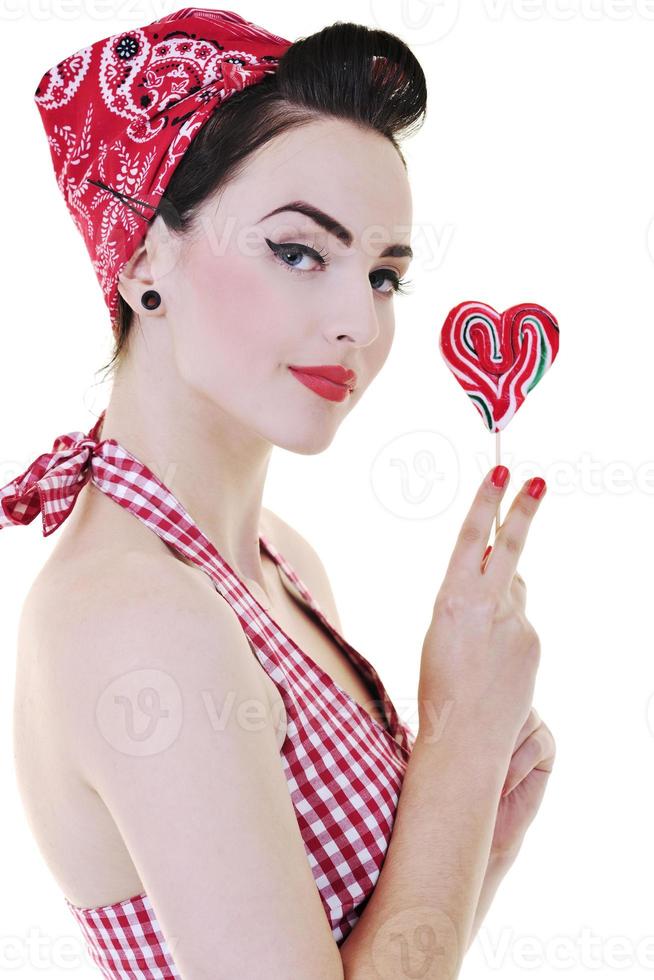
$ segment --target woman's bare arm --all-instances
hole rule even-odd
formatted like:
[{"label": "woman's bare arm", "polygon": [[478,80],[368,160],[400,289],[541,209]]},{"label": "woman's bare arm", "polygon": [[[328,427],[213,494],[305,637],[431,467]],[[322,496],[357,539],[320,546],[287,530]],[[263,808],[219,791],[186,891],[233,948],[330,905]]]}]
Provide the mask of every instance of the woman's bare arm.
[{"label": "woman's bare arm", "polygon": [[362,980],[419,975],[424,980],[453,980],[458,975],[471,938],[473,922],[490,851],[497,807],[509,759],[504,767],[495,751],[491,757],[484,751],[483,734],[473,741],[474,723],[470,722],[462,739],[446,726],[438,741],[422,737],[419,732],[406,771],[389,848],[376,887],[357,924],[341,946],[345,980]]}]

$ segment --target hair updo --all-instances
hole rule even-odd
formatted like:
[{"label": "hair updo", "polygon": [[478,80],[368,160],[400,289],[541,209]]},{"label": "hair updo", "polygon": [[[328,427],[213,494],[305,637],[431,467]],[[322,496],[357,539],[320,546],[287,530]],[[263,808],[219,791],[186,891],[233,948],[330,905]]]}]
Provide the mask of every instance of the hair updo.
[{"label": "hair updo", "polygon": [[[324,117],[340,118],[387,136],[407,166],[397,142],[421,127],[426,114],[427,92],[424,71],[407,45],[394,34],[355,23],[338,21],[292,44],[281,58],[275,72],[253,85],[231,95],[202,127],[172,175],[153,218],[160,215],[170,232],[182,235],[190,229],[201,205],[241,171],[250,155],[283,132]],[[125,350],[135,314],[119,293],[117,320],[113,322],[114,346],[112,357],[99,371],[115,371]]]}]

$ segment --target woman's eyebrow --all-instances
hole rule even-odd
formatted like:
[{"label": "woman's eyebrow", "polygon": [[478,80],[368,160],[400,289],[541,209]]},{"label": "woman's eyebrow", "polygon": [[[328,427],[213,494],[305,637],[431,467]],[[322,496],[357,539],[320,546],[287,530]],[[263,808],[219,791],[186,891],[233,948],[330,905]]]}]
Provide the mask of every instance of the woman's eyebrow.
[{"label": "woman's eyebrow", "polygon": [[[304,214],[342,242],[349,248],[353,240],[352,232],[331,216],[315,206],[301,200],[289,202],[275,209],[262,217],[259,221],[263,221],[267,218],[284,211],[294,211]],[[409,245],[395,243],[384,248],[380,253],[380,257],[406,257],[413,258],[413,251]]]}]

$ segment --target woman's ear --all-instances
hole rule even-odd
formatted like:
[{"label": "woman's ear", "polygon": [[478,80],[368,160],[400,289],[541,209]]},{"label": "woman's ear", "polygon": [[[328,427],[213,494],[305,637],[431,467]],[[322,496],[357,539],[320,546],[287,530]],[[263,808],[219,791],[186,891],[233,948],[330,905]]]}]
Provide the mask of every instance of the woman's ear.
[{"label": "woman's ear", "polygon": [[150,260],[147,249],[147,239],[137,248],[119,274],[117,285],[118,292],[133,310],[137,311],[142,308],[141,301],[142,294],[148,289],[154,288],[154,282],[150,266]]},{"label": "woman's ear", "polygon": [[[171,232],[161,216],[157,215],[149,227],[145,239],[135,250],[119,275],[117,286],[120,294],[133,310],[142,311],[141,297],[145,291],[155,289],[165,298],[166,285],[174,289],[173,274],[181,257],[182,242],[179,237]],[[163,308],[159,307],[158,316],[163,312]]]}]

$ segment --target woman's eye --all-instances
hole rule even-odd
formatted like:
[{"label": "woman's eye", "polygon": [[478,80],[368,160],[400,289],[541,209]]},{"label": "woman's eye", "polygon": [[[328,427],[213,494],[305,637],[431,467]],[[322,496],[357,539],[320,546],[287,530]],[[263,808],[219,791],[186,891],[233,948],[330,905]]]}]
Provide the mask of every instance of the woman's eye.
[{"label": "woman's eye", "polygon": [[324,267],[329,264],[326,258],[326,253],[321,253],[311,247],[303,245],[299,243],[277,243],[265,238],[266,243],[274,253],[276,258],[287,268],[291,271],[311,271],[305,267],[298,270],[298,264],[295,259],[310,259]]},{"label": "woman's eye", "polygon": [[382,269],[371,273],[371,276],[382,276],[385,281],[390,282],[391,285],[389,289],[377,290],[379,292],[387,294],[403,294],[407,292],[404,288],[411,280],[400,278],[394,270]]},{"label": "woman's eye", "polygon": [[381,277],[382,282],[390,283],[390,288],[377,290],[380,292],[387,293],[399,291],[399,286],[400,280],[396,273],[395,273],[390,270],[385,270],[377,270],[371,274],[371,278],[376,276]]},{"label": "woman's eye", "polygon": [[[308,268],[300,268],[300,263],[304,258],[319,263],[321,270],[329,264],[328,253],[319,251],[314,248],[298,243],[277,243],[265,238],[266,243],[273,252],[277,260],[281,262],[283,266],[291,272],[301,273],[312,270]],[[390,282],[390,288],[380,289],[374,287],[375,291],[385,295],[406,292],[402,287],[410,281],[399,278],[395,270],[381,269],[369,274],[372,282],[375,277],[381,277],[381,283]]]},{"label": "woman's eye", "polygon": [[[312,257],[305,251],[291,247],[283,250],[278,253],[285,263],[289,265],[293,268],[299,268],[303,259],[312,259]],[[307,267],[302,271],[306,271]],[[314,258],[312,261],[316,261]],[[294,260],[299,259],[299,261]]]}]

